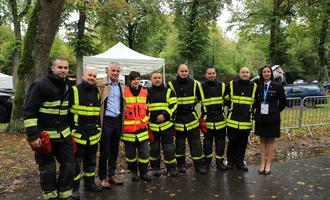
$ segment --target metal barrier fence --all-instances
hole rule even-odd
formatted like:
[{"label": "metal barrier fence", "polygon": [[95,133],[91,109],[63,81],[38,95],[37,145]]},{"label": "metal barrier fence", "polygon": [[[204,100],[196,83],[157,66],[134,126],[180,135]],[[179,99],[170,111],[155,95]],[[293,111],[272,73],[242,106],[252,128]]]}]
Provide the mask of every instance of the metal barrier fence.
[{"label": "metal barrier fence", "polygon": [[310,97],[305,97],[304,99],[298,98],[287,98],[288,106],[281,114],[281,129],[285,130],[290,140],[291,140],[290,133],[290,129],[297,128],[307,127],[310,135],[312,135],[311,126],[319,126],[326,125],[330,124],[330,96],[312,96]]}]

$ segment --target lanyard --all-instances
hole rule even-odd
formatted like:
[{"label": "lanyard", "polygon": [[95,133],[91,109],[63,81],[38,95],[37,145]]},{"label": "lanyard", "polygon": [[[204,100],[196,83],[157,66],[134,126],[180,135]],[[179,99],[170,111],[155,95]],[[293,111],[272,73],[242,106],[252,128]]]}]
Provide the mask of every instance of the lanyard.
[{"label": "lanyard", "polygon": [[265,103],[266,101],[267,95],[270,85],[271,84],[267,84],[266,88],[264,88],[264,94],[263,99]]}]

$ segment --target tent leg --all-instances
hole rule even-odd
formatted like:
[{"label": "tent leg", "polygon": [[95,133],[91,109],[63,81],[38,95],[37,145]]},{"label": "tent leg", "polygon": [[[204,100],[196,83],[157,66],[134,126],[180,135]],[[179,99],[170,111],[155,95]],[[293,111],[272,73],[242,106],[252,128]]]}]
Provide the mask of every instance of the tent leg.
[{"label": "tent leg", "polygon": [[165,72],[165,65],[163,65],[163,70],[162,68],[163,74],[163,82],[166,87],[166,83]]}]

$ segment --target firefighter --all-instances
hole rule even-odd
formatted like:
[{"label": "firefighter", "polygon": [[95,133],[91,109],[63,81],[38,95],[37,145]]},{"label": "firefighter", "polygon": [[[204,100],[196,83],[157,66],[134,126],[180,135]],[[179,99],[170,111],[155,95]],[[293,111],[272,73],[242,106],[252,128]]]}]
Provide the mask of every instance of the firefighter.
[{"label": "firefighter", "polygon": [[[129,86],[125,88],[124,93],[126,103],[125,116],[123,127],[123,133],[121,139],[124,141],[126,158],[128,168],[132,173],[131,180],[135,182],[140,180],[147,182],[151,180],[151,177],[147,174],[147,169],[149,161],[149,146],[148,141],[149,137],[147,127],[148,122],[147,109],[147,90],[143,88],[140,84],[140,73],[133,71],[131,71],[128,77],[129,79]],[[140,176],[138,176],[138,169],[139,173]]]},{"label": "firefighter", "polygon": [[227,121],[227,135],[229,140],[227,150],[227,157],[228,161],[226,169],[231,169],[235,168],[244,171],[248,171],[248,168],[244,160],[248,139],[252,127],[253,111],[257,96],[256,94],[257,90],[257,85],[249,80],[250,78],[250,71],[246,66],[240,69],[239,75],[239,79],[231,82],[227,85],[225,93],[225,99],[228,106]]},{"label": "firefighter", "polygon": [[203,163],[203,157],[204,159],[200,137],[199,122],[195,108],[195,104],[200,100],[200,95],[197,82],[189,77],[189,71],[187,65],[181,64],[178,69],[177,72],[178,75],[176,79],[168,83],[169,87],[174,91],[177,97],[178,104],[177,111],[175,117],[175,121],[174,126],[176,134],[176,138],[175,142],[176,146],[176,150],[177,168],[180,173],[186,173],[185,161],[186,141],[187,137],[189,145],[192,159],[193,160],[195,169],[197,173],[204,174],[207,172]]},{"label": "firefighter", "polygon": [[71,128],[71,134],[77,145],[77,149],[75,157],[76,159],[76,164],[75,175],[73,185],[73,195],[74,199],[79,199],[79,187],[81,175],[81,164],[83,163],[84,187],[86,191],[97,192],[101,192],[103,188],[95,184],[96,153],[98,149],[98,145],[101,135],[99,124],[99,115],[100,107],[98,90],[96,86],[96,79],[97,73],[95,68],[87,68],[83,76],[83,80],[81,84],[72,87],[69,100]]},{"label": "firefighter", "polygon": [[[70,199],[72,195],[72,188],[75,164],[73,148],[71,141],[70,130],[68,123],[68,110],[69,88],[66,82],[66,78],[69,70],[68,63],[64,58],[58,58],[54,60],[49,74],[33,82],[28,91],[26,98],[23,115],[27,136],[31,146],[34,149],[41,147],[45,141],[40,138],[41,132],[45,131],[50,139],[51,152],[45,152],[35,151],[35,158],[36,162],[39,166],[40,176],[40,183],[43,194],[43,199]],[[58,161],[60,165],[60,172],[57,179],[56,170],[56,161]]]},{"label": "firefighter", "polygon": [[154,176],[158,177],[161,175],[160,170],[160,144],[162,145],[162,149],[164,153],[164,162],[166,166],[167,170],[171,177],[175,177],[177,175],[175,153],[175,149],[173,139],[173,125],[172,118],[175,111],[177,107],[177,100],[174,93],[171,89],[164,86],[162,80],[161,74],[157,72],[154,72],[151,77],[152,86],[148,90],[148,100],[149,120],[150,154],[150,161]]},{"label": "firefighter", "polygon": [[213,154],[212,156],[213,139],[215,140],[215,144],[216,152],[215,156],[217,169],[225,171],[224,158],[225,143],[226,131],[226,121],[224,111],[224,107],[223,100],[225,89],[225,85],[223,82],[216,80],[216,71],[214,67],[208,67],[205,73],[206,82],[199,86],[201,95],[202,113],[201,117],[200,122],[201,129],[204,134],[203,147],[205,159],[205,165],[208,170],[212,160]]}]

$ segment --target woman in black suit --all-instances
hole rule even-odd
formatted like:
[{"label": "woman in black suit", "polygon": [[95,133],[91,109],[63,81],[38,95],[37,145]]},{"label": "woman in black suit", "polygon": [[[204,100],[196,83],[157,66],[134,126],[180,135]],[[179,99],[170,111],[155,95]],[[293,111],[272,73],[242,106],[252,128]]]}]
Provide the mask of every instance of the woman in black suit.
[{"label": "woman in black suit", "polygon": [[260,84],[258,88],[258,99],[256,103],[255,124],[255,134],[260,136],[260,149],[261,161],[259,169],[259,174],[263,174],[266,175],[270,174],[272,158],[274,153],[275,147],[275,138],[280,138],[280,113],[286,106],[286,98],[283,86],[274,82],[273,72],[269,66],[264,66],[259,70],[260,80]]}]

